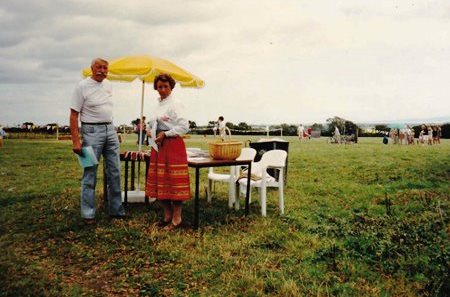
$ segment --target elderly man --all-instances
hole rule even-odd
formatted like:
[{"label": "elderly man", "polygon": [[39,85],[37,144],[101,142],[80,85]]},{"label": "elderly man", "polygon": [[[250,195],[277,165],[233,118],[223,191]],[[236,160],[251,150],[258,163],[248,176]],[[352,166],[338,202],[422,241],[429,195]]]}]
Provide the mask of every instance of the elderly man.
[{"label": "elderly man", "polygon": [[[73,147],[73,152],[79,155],[82,155],[82,146],[92,146],[94,153],[99,161],[102,154],[105,159],[106,171],[109,193],[109,215],[113,218],[126,218],[125,211],[122,205],[120,183],[119,141],[112,120],[113,103],[112,98],[112,87],[110,82],[106,78],[108,71],[108,62],[102,59],[98,58],[92,61],[91,65],[92,75],[78,83],[73,94],[70,113],[70,124]],[[86,225],[95,224],[95,191],[98,165],[83,168],[81,199],[81,215]],[[79,133],[78,118],[81,122],[81,131],[83,143],[80,142]]]}]

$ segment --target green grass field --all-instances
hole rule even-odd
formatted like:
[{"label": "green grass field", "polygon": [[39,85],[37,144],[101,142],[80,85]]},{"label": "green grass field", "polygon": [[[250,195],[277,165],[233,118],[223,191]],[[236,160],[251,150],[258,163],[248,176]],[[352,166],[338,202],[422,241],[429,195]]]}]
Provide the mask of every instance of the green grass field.
[{"label": "green grass field", "polygon": [[[130,206],[129,211],[133,217],[130,221],[109,221],[103,201],[101,177],[97,186],[98,225],[94,228],[84,226],[79,213],[79,204],[81,169],[71,149],[71,141],[35,140],[6,140],[0,154],[0,296],[399,296],[447,296],[449,291],[450,234],[450,140],[443,140],[442,144],[431,146],[398,146],[381,144],[381,138],[362,138],[358,145],[331,145],[323,138],[300,144],[296,138],[286,137],[290,141],[287,185],[285,192],[285,215],[279,216],[277,191],[269,191],[267,217],[261,217],[255,192],[250,216],[244,217],[244,211],[228,210],[227,185],[216,186],[216,197],[210,205],[206,203],[205,190],[207,169],[201,171],[200,227],[198,231],[187,228],[166,232],[155,225],[162,213],[157,204]],[[193,199],[184,205],[184,222],[189,227],[193,217]],[[186,140],[186,146],[207,148],[206,139],[195,136]],[[122,150],[135,149],[133,134],[123,146]],[[257,138],[240,137],[243,141]]]}]

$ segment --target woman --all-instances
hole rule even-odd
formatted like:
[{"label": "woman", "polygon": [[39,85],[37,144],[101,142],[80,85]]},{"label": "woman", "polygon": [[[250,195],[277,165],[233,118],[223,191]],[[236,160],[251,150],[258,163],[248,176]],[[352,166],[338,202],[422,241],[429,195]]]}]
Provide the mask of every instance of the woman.
[{"label": "woman", "polygon": [[[429,143],[428,142],[428,130],[424,123],[421,127],[421,129],[420,133],[421,139],[420,143],[425,144]],[[420,137],[419,138],[420,140]]]},{"label": "woman", "polygon": [[432,144],[433,138],[433,131],[431,127],[432,126],[429,126],[427,127],[428,131],[428,145],[432,145],[433,143]]},{"label": "woman", "polygon": [[433,126],[432,129],[432,136],[433,140],[432,142],[433,144],[437,144],[438,142],[438,131],[437,126]]},{"label": "woman", "polygon": [[160,223],[161,226],[166,226],[166,229],[173,229],[180,226],[182,221],[182,202],[191,198],[190,194],[189,177],[185,144],[183,140],[180,136],[188,132],[189,126],[188,121],[185,116],[182,104],[171,96],[172,91],[175,86],[175,81],[170,75],[162,74],[155,78],[154,83],[154,89],[157,90],[160,96],[158,105],[149,121],[148,136],[152,138],[158,147],[158,151],[152,148],[146,188],[146,195],[151,198],[155,198],[160,201],[164,211],[164,216]]}]

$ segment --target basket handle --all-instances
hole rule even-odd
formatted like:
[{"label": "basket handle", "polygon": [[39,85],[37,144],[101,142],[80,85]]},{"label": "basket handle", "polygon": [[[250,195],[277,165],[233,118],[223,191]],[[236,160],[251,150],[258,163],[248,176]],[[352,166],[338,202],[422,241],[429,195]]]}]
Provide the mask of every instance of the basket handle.
[{"label": "basket handle", "polygon": [[221,135],[222,141],[224,141],[227,133],[228,131],[228,140],[231,140],[231,130],[227,127],[225,127],[224,130],[225,137],[222,137],[222,135]]},{"label": "basket handle", "polygon": [[225,141],[225,138],[227,135],[228,132],[228,140],[231,140],[231,130],[227,127],[226,126],[223,128],[224,134],[225,135],[222,135],[220,130],[218,130],[218,134],[214,134],[214,137],[216,137],[216,135],[220,137],[222,141]]}]

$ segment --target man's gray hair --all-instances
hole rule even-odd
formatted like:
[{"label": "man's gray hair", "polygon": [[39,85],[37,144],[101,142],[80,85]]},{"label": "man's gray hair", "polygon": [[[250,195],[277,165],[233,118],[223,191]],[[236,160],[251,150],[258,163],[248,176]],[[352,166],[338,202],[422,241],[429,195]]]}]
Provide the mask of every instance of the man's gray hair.
[{"label": "man's gray hair", "polygon": [[107,65],[109,64],[108,61],[104,60],[106,59],[98,58],[94,58],[91,63],[91,67],[93,66],[98,62],[102,62],[107,64]]}]

